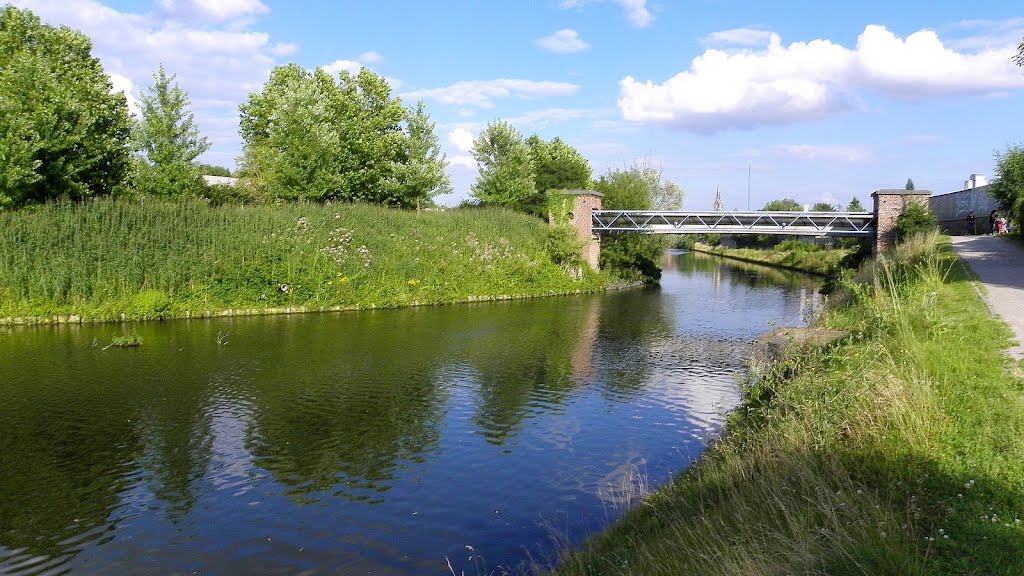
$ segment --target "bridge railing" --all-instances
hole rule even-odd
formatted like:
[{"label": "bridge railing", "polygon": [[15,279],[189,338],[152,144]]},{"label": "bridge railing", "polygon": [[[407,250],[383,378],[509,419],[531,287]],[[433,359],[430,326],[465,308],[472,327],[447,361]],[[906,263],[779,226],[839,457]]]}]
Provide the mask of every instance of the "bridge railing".
[{"label": "bridge railing", "polygon": [[874,212],[763,212],[759,211],[733,212],[649,211],[626,210],[593,210],[592,215],[592,231],[596,233],[631,232],[641,232],[653,234],[752,234],[851,237],[872,237],[875,233],[876,224]]}]

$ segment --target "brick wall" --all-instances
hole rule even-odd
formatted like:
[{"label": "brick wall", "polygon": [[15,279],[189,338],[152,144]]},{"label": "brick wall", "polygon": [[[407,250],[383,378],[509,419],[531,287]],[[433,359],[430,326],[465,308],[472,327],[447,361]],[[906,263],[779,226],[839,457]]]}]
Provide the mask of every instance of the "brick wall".
[{"label": "brick wall", "polygon": [[874,205],[874,212],[876,216],[876,228],[877,232],[875,248],[876,253],[883,252],[895,245],[896,237],[896,221],[907,205],[914,203],[928,207],[929,191],[910,191],[899,189],[897,190],[880,190],[873,193]]},{"label": "brick wall", "polygon": [[577,232],[580,239],[586,242],[582,252],[583,260],[594,270],[599,269],[600,247],[599,236],[592,232],[592,216],[591,211],[602,209],[602,194],[591,191],[582,190],[580,191],[566,191],[565,194],[573,197],[572,217],[570,222]]}]

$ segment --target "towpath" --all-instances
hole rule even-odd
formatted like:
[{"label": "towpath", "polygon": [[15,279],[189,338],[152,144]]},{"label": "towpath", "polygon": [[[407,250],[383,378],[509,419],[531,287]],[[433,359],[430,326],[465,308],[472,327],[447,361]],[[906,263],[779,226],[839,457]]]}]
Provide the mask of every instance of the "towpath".
[{"label": "towpath", "polygon": [[1015,359],[1024,359],[1024,248],[1005,238],[981,235],[983,236],[952,236],[953,246],[956,252],[978,275],[981,283],[985,288],[983,298],[991,312],[1009,324],[1014,332],[1017,344],[1008,351]]}]

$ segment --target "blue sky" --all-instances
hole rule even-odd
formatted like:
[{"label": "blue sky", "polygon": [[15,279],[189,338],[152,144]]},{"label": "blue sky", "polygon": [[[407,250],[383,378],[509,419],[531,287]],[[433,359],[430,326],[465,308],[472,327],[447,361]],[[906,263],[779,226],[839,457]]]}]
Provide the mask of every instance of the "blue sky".
[{"label": "blue sky", "polygon": [[903,186],[907,178],[937,193],[959,189],[972,171],[993,175],[993,153],[1024,139],[1024,71],[1009,61],[1024,33],[1024,11],[1015,2],[796,2],[609,0],[274,1],[267,0],[13,0],[14,5],[31,8],[48,23],[70,25],[89,35],[116,88],[137,99],[161,61],[192,97],[197,120],[214,145],[204,160],[232,167],[242,148],[237,133],[237,108],[250,92],[259,90],[273,66],[290,62],[333,70],[368,68],[387,77],[404,101],[425,100],[448,157],[456,193],[439,199],[449,205],[467,197],[476,173],[467,146],[491,119],[511,120],[523,133],[566,139],[589,159],[596,174],[645,161],[685,188],[687,209],[709,209],[719,186],[727,208],[746,209],[749,166],[752,208],[787,195],[803,203],[825,201],[844,204],[855,195],[866,203],[874,189]]}]

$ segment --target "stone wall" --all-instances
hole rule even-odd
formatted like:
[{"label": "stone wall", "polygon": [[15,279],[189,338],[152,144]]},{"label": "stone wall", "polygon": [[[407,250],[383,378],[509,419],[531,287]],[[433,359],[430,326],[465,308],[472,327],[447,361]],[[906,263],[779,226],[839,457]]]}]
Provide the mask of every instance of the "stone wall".
[{"label": "stone wall", "polygon": [[976,232],[982,234],[990,232],[988,218],[991,211],[999,209],[999,204],[989,193],[989,186],[985,185],[940,195],[932,196],[929,200],[930,207],[937,217],[940,227],[945,234],[960,235],[965,233],[965,219],[969,211],[974,211],[976,219]]},{"label": "stone wall", "polygon": [[894,190],[878,190],[871,195],[874,201],[874,212],[876,216],[876,226],[877,234],[875,240],[875,252],[880,253],[895,245],[896,239],[896,221],[907,205],[915,203],[928,207],[929,191],[910,191],[902,189]]}]

